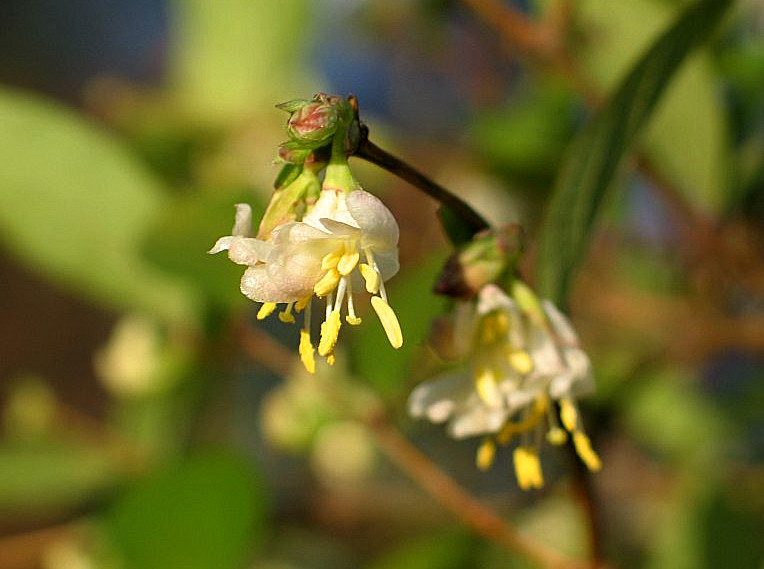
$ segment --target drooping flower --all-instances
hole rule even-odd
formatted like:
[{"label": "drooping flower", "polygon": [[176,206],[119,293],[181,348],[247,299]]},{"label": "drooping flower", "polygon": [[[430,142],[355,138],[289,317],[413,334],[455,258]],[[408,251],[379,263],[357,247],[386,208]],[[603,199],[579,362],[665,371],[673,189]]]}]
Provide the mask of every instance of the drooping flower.
[{"label": "drooping flower", "polygon": [[209,252],[213,254],[227,249],[230,260],[248,266],[241,280],[241,292],[254,301],[263,303],[257,318],[265,318],[275,310],[278,304],[287,305],[278,316],[283,322],[295,322],[293,311],[305,311],[303,327],[300,334],[299,352],[302,361],[308,371],[315,371],[314,347],[310,334],[313,296],[325,299],[325,316],[323,320],[317,350],[331,364],[334,360],[334,349],[342,323],[341,312],[345,309],[345,321],[351,325],[361,324],[361,319],[355,313],[353,295],[362,288],[372,295],[371,303],[381,322],[392,347],[399,348],[403,342],[402,333],[396,315],[388,303],[384,283],[398,271],[398,226],[390,211],[378,198],[361,189],[347,190],[328,187],[326,182],[313,208],[299,221],[285,223],[274,228],[267,241],[251,237],[252,220],[251,207],[238,203],[233,235],[220,238]]},{"label": "drooping flower", "polygon": [[[521,440],[513,455],[518,485],[524,489],[542,487],[543,479],[539,458],[539,451],[543,437],[553,444],[563,444],[570,433],[579,456],[592,471],[602,466],[584,431],[575,400],[594,391],[589,358],[579,345],[578,338],[567,318],[549,301],[539,301],[530,289],[520,281],[515,281],[511,298],[495,285],[486,285],[480,290],[471,331],[470,353],[471,373],[457,372],[423,383],[414,390],[409,399],[409,412],[416,417],[424,417],[435,423],[448,422],[448,434],[458,439],[474,436],[485,437],[477,453],[477,466],[485,470],[492,464],[497,442],[506,446],[517,434]],[[555,408],[555,402],[559,405],[562,428]]]}]

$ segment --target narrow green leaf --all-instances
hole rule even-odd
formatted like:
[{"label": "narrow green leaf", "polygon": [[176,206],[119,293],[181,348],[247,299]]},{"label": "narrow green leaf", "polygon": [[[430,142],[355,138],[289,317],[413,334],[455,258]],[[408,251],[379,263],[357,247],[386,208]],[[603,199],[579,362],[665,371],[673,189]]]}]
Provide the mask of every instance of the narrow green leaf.
[{"label": "narrow green leaf", "polygon": [[672,26],[660,37],[637,63],[607,104],[573,143],[559,176],[542,232],[539,259],[539,284],[542,295],[562,303],[567,295],[574,272],[585,256],[595,220],[624,156],[640,131],[644,127],[673,76],[689,54],[710,35],[732,2],[728,0],[701,0],[682,13]]}]

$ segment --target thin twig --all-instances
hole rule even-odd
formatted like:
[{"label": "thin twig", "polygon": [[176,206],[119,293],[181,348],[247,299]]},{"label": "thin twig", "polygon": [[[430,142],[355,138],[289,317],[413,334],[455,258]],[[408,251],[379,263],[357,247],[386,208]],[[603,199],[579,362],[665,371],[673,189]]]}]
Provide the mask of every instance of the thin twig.
[{"label": "thin twig", "polygon": [[[383,452],[403,471],[478,534],[532,560],[547,569],[584,569],[585,565],[563,556],[529,537],[522,534],[492,510],[480,502],[441,470],[437,465],[415,447],[392,426],[383,414],[381,401],[365,408],[376,411],[353,417],[368,427]],[[285,375],[291,372],[295,357],[290,351],[262,330],[243,324],[238,331],[242,348],[250,358],[278,374]],[[335,397],[342,401],[342,408],[349,408],[341,396],[335,393]],[[374,395],[368,394],[370,400]]]},{"label": "thin twig", "polygon": [[471,232],[475,234],[490,227],[489,223],[469,205],[460,198],[435,182],[408,164],[377,146],[367,138],[363,137],[354,155],[390,172],[413,185],[458,215],[461,220],[469,227]]},{"label": "thin twig", "polygon": [[567,569],[583,569],[586,565],[566,557],[521,533],[492,510],[484,505],[446,474],[433,462],[406,439],[380,414],[365,420],[381,450],[402,470],[444,506],[459,517],[462,523],[484,537],[503,546],[512,552],[516,552],[546,568]]}]

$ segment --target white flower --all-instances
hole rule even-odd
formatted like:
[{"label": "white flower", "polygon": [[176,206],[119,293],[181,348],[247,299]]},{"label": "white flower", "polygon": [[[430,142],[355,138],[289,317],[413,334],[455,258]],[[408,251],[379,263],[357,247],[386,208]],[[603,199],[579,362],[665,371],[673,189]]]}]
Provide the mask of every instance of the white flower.
[{"label": "white flower", "polygon": [[353,292],[365,288],[372,296],[371,302],[393,347],[398,349],[404,342],[397,317],[388,303],[384,283],[398,271],[398,226],[391,213],[378,198],[362,190],[345,191],[325,188],[309,213],[300,221],[286,223],[275,228],[267,241],[251,238],[251,210],[247,204],[237,204],[236,221],[231,236],[222,237],[209,252],[214,254],[226,249],[232,261],[248,266],[241,280],[241,292],[251,299],[263,303],[257,318],[264,318],[275,310],[277,304],[287,304],[279,316],[282,321],[294,323],[293,309],[306,311],[299,349],[301,358],[308,371],[315,371],[314,348],[310,338],[311,302],[313,296],[327,299],[317,352],[331,363],[341,323],[341,311],[346,304],[346,321],[352,325],[361,324],[361,319],[356,316],[353,303]]},{"label": "white flower", "polygon": [[487,437],[478,452],[478,467],[487,468],[492,462],[496,441],[506,445],[516,433],[522,436],[521,446],[515,450],[514,459],[519,484],[522,488],[539,487],[543,484],[537,450],[545,429],[549,441],[558,445],[566,440],[566,433],[559,425],[552,401],[559,401],[562,423],[572,435],[579,454],[592,471],[600,468],[600,462],[582,429],[574,399],[594,391],[589,358],[579,346],[578,339],[567,318],[549,301],[538,302],[529,288],[518,281],[515,286],[516,297],[523,300],[523,308],[495,285],[486,285],[479,293],[471,344],[472,372],[457,372],[423,383],[414,390],[409,399],[409,412],[416,417],[425,417],[435,423],[448,422],[448,434],[458,439],[480,435]]}]

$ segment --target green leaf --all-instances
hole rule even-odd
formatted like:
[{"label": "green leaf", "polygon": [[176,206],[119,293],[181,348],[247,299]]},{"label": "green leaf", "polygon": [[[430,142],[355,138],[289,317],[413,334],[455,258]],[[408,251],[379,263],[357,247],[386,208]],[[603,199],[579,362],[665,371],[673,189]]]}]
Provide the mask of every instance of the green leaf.
[{"label": "green leaf", "polygon": [[760,569],[764,560],[764,538],[759,517],[752,511],[747,511],[745,501],[734,503],[719,492],[710,499],[701,512],[701,535],[699,541],[702,551],[703,569],[713,569],[720,567],[733,567],[737,569]]},{"label": "green leaf", "polygon": [[116,502],[110,515],[108,527],[113,541],[131,567],[146,569],[234,569],[240,567],[262,531],[264,522],[264,490],[250,468],[243,460],[224,454],[205,454],[187,460],[150,476],[129,489]]},{"label": "green leaf", "polygon": [[309,2],[269,2],[238,0],[173,0],[174,13],[172,20],[178,27],[174,34],[172,75],[176,91],[184,106],[194,116],[203,119],[228,120],[250,115],[258,108],[271,109],[274,101],[287,100],[292,93],[304,91],[297,67],[299,58],[304,52],[305,27],[308,22]]},{"label": "green leaf", "polygon": [[144,232],[165,204],[158,182],[110,135],[63,107],[35,97],[0,89],[0,233],[6,246],[23,261],[57,282],[75,289],[110,307],[141,309],[169,319],[187,319],[192,314],[193,296],[154,269],[140,256],[139,245]]},{"label": "green leaf", "polygon": [[[645,131],[641,146],[660,171],[695,206],[714,213],[722,211],[731,199],[725,179],[726,170],[725,155],[728,138],[723,95],[718,87],[718,76],[707,53],[700,50],[691,56],[677,73]],[[628,2],[614,2],[607,0],[585,0],[578,5],[579,15],[585,28],[597,30],[596,40],[589,43],[578,55],[597,82],[611,89],[666,25],[676,10],[675,4],[657,2],[653,0],[632,0]]]},{"label": "green leaf", "polygon": [[34,444],[6,444],[0,448],[0,511],[29,513],[35,510],[48,510],[72,507],[115,483],[118,472],[112,459],[105,454],[82,446],[63,443],[41,443]]},{"label": "green leaf", "polygon": [[682,13],[676,21],[651,47],[622,82],[607,104],[576,139],[569,151],[559,176],[542,231],[539,259],[539,283],[542,294],[559,303],[566,298],[574,272],[585,256],[595,220],[625,155],[650,117],[669,83],[684,60],[714,30],[732,0],[701,0]]},{"label": "green leaf", "polygon": [[366,569],[458,569],[464,567],[470,557],[472,542],[467,534],[448,531],[411,540],[382,555],[369,565]]}]

